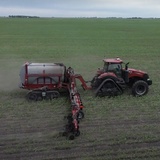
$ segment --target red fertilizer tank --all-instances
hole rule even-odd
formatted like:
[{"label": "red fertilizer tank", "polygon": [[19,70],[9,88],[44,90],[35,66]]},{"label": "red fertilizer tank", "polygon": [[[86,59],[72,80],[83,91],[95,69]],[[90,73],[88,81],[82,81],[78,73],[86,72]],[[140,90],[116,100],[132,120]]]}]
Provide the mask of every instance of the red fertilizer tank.
[{"label": "red fertilizer tank", "polygon": [[30,90],[39,88],[44,87],[48,87],[46,88],[52,89],[60,87],[61,83],[63,83],[65,82],[65,78],[66,66],[65,66],[61,63],[26,63],[21,67],[20,76],[21,83],[20,86],[21,88],[28,89]]},{"label": "red fertilizer tank", "polygon": [[[66,69],[66,66],[62,63],[30,63],[26,62],[28,63],[23,64],[20,71],[20,88],[31,90],[27,95],[27,99],[37,101],[45,99],[51,99],[58,98],[60,94],[60,92],[66,90],[67,92],[70,85],[70,74],[68,73],[68,69]],[[78,74],[74,74],[74,78],[80,80],[84,89],[90,89],[90,86],[88,87],[82,76]]]}]

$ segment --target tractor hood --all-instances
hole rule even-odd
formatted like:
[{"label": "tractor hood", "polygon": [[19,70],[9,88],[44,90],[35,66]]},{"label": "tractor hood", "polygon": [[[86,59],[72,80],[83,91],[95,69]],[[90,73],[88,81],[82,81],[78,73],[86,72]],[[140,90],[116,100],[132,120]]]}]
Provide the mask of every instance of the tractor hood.
[{"label": "tractor hood", "polygon": [[142,77],[145,75],[143,74],[147,74],[147,73],[141,70],[137,70],[132,68],[128,68],[129,73],[129,77],[135,76]]}]

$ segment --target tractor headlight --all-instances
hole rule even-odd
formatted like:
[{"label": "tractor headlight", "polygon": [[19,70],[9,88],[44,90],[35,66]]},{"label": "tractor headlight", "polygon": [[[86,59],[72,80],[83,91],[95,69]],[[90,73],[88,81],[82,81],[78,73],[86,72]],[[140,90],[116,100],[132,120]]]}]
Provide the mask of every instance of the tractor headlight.
[{"label": "tractor headlight", "polygon": [[150,80],[148,74],[144,74],[143,78],[144,80],[145,81],[146,81],[148,85],[152,85],[152,80]]}]

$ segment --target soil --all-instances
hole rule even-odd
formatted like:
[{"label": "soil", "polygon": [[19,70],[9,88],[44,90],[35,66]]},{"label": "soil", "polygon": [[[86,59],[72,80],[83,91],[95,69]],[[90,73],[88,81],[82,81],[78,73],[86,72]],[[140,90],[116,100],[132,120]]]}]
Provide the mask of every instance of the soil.
[{"label": "soil", "polygon": [[[159,136],[157,139],[153,138],[145,139],[141,139],[141,133],[139,137],[138,130],[131,134],[133,128],[137,129],[149,125],[158,126],[159,122],[158,120],[146,120],[145,122],[135,121],[122,121],[112,120],[108,122],[107,119],[95,119],[97,118],[89,119],[85,118],[80,123],[80,127],[81,135],[74,140],[69,142],[66,137],[62,137],[59,133],[63,130],[63,126],[65,125],[65,120],[58,120],[56,125],[54,122],[52,126],[50,121],[50,117],[44,116],[40,113],[41,117],[37,118],[32,117],[32,119],[26,116],[22,118],[10,117],[1,118],[0,129],[0,156],[2,160],[17,160],[21,159],[25,160],[46,159],[99,159],[135,159],[158,159],[160,155],[159,151],[160,147],[160,141]],[[159,135],[159,133],[155,133],[155,135]],[[59,116],[62,118],[63,115]]]}]

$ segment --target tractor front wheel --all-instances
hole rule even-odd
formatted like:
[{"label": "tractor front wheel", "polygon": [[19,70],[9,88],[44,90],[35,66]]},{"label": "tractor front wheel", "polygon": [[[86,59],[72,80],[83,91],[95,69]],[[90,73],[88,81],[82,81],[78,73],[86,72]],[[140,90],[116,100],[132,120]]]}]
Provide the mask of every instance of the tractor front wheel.
[{"label": "tractor front wheel", "polygon": [[139,80],[135,82],[132,87],[132,94],[135,96],[142,96],[148,93],[148,85],[145,81],[141,80]]}]

